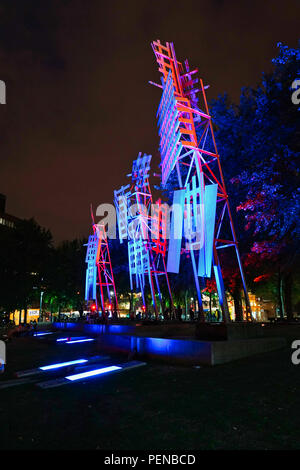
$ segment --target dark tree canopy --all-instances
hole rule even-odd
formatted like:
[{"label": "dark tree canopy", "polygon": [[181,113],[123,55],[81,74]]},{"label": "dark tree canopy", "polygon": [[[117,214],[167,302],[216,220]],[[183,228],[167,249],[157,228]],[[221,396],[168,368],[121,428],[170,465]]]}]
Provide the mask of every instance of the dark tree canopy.
[{"label": "dark tree canopy", "polygon": [[291,304],[289,288],[292,278],[296,275],[299,262],[298,240],[300,228],[299,215],[300,202],[299,194],[300,120],[299,107],[292,102],[292,84],[296,78],[300,76],[300,49],[291,49],[279,43],[279,54],[273,61],[274,69],[272,73],[263,75],[261,81],[256,88],[243,88],[239,105],[232,104],[226,94],[213,102],[211,108],[216,128],[216,135],[232,207],[237,210],[235,217],[246,267],[251,274],[252,280],[259,280],[260,275],[266,275],[260,279],[266,282],[275,272],[279,279],[279,286],[283,282],[287,288],[285,294],[286,312],[291,315]]}]

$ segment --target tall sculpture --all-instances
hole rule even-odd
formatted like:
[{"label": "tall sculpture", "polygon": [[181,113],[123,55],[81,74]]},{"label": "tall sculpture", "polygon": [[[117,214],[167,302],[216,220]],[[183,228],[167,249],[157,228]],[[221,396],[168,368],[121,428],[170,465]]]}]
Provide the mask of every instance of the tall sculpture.
[{"label": "tall sculpture", "polygon": [[145,294],[146,280],[148,278],[152,301],[156,317],[159,315],[158,298],[163,309],[163,302],[159,280],[159,276],[164,276],[166,281],[169,294],[171,307],[173,306],[172,295],[169,282],[165,260],[166,250],[166,216],[165,207],[159,199],[154,205],[149,180],[149,176],[151,159],[151,155],[141,154],[140,152],[137,159],[133,161],[132,173],[127,176],[131,177],[131,185],[123,186],[114,192],[114,198],[118,219],[119,238],[121,243],[124,239],[128,239],[128,258],[131,290],[135,289],[141,292],[144,306],[146,306],[146,298]]},{"label": "tall sculpture", "polygon": [[[91,212],[93,223],[93,235],[90,235],[88,240],[86,258],[87,267],[86,272],[85,298],[86,302],[95,302],[97,312],[101,306],[102,313],[105,311],[105,299],[107,298],[112,307],[114,303],[114,307],[118,313],[118,302],[112,267],[107,237],[104,224],[95,224],[92,210]],[[98,306],[100,299],[100,306]]]},{"label": "tall sculpture", "polygon": [[210,278],[212,265],[224,321],[229,321],[229,316],[220,261],[218,256],[219,250],[232,247],[235,252],[243,287],[247,312],[247,318],[251,317],[251,309],[230,208],[219,156],[214,135],[211,117],[209,113],[203,81],[196,77],[197,69],[191,71],[187,60],[183,63],[177,60],[173,43],[162,44],[158,39],[152,45],[161,75],[161,84],[151,83],[162,89],[162,95],[157,114],[160,140],[161,167],[162,171],[161,175],[162,185],[166,186],[171,178],[175,176],[177,181],[172,204],[179,205],[182,209],[181,217],[172,217],[167,266],[168,272],[179,272],[183,235],[191,256],[200,313],[203,317],[203,310],[199,277]]}]

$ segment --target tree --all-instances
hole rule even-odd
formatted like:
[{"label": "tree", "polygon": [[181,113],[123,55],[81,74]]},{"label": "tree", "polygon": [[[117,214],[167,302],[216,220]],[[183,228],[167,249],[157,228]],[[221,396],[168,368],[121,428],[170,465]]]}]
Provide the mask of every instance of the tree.
[{"label": "tree", "polygon": [[[294,277],[300,275],[296,268],[299,263],[299,253],[297,241],[299,234],[299,170],[298,165],[300,153],[300,116],[298,107],[293,104],[291,98],[291,85],[299,74],[300,66],[300,49],[291,49],[279,43],[279,55],[273,60],[274,70],[269,75],[264,74],[260,83],[256,89],[243,88],[239,106],[232,105],[226,96],[220,98],[213,103],[212,113],[217,125],[216,136],[222,158],[225,176],[234,184],[229,187],[229,194],[238,212],[236,216],[240,228],[244,225],[245,230],[240,230],[241,240],[241,251],[248,257],[249,267],[253,267],[253,261],[256,260],[256,270],[259,275],[269,274],[278,276],[278,304],[283,313],[285,308],[288,318],[292,318],[292,285]],[[244,214],[244,222],[239,217]],[[265,268],[272,270],[268,274]]]},{"label": "tree", "polygon": [[47,277],[47,270],[52,248],[52,236],[49,230],[43,228],[33,219],[17,221],[15,229],[3,229],[0,234],[0,279],[1,307],[9,311],[16,309],[24,309],[25,313],[24,321],[27,322],[27,306],[34,300],[38,300],[41,289]]},{"label": "tree", "polygon": [[50,309],[51,313],[55,311],[60,313],[62,308],[71,309],[77,309],[82,317],[83,313],[84,301],[85,277],[86,266],[85,262],[86,248],[85,246],[86,240],[82,239],[75,239],[71,241],[64,241],[53,250],[49,267],[49,272],[47,281],[47,288],[45,298],[45,303]]}]

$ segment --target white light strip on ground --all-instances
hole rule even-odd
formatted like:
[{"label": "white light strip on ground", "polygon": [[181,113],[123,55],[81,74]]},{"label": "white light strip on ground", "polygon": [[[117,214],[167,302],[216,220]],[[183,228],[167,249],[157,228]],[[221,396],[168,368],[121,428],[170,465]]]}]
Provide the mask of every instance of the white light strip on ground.
[{"label": "white light strip on ground", "polygon": [[41,333],[35,333],[34,336],[40,336],[52,334],[52,332],[45,332]]},{"label": "white light strip on ground", "polygon": [[84,339],[87,337],[83,336],[76,337],[68,336],[70,337],[63,338],[59,338],[55,341],[60,342],[65,342],[69,340],[69,341],[71,340]]},{"label": "white light strip on ground", "polygon": [[87,378],[95,376],[117,370],[122,369],[122,367],[118,366],[108,366],[110,367],[106,367],[89,371],[87,372],[67,376],[64,378],[71,381],[75,381],[80,379]]},{"label": "white light strip on ground", "polygon": [[89,361],[86,359],[79,359],[77,360],[60,363],[50,365],[46,366],[39,367],[40,370],[49,370],[64,367],[69,365],[76,364],[85,363]]},{"label": "white light strip on ground", "polygon": [[87,339],[77,340],[66,341],[65,345],[66,344],[70,344],[83,342],[94,341],[94,339],[90,338]]}]

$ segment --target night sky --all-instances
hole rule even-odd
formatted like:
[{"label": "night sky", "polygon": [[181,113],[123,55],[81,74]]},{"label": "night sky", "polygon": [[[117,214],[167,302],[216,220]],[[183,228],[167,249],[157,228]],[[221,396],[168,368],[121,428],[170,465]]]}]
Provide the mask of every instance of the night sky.
[{"label": "night sky", "polygon": [[128,182],[125,175],[130,172],[131,162],[140,151],[153,154],[153,171],[159,162],[156,112],[160,97],[160,90],[148,84],[148,80],[160,81],[156,63],[150,44],[153,39],[174,42],[178,60],[188,58],[191,66],[198,67],[205,84],[211,84],[207,94],[209,100],[227,92],[237,102],[242,86],[256,85],[262,72],[271,70],[271,60],[276,54],[276,43],[280,41],[292,47],[296,47],[299,33],[299,0],[245,1],[199,0],[142,1],[62,0],[24,1],[0,1],[0,78],[7,84],[7,105],[0,105],[0,149],[1,155],[0,192],[7,195],[7,212],[22,218],[35,217],[40,224],[51,230],[56,241],[88,235],[91,223],[89,209],[90,202],[96,208],[101,202],[112,202],[113,190]]}]

